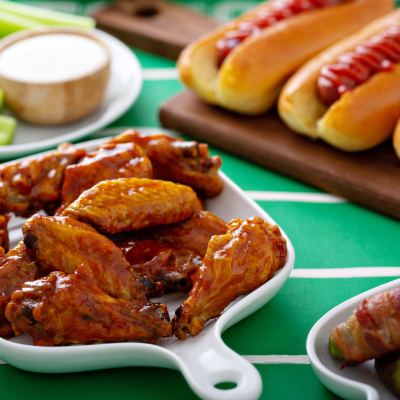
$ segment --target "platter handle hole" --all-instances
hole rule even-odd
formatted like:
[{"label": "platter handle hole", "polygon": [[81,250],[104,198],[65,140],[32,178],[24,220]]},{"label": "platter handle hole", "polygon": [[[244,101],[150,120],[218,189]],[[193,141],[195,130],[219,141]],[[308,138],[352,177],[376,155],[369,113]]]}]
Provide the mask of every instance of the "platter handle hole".
[{"label": "platter handle hole", "polygon": [[221,390],[229,390],[233,389],[237,387],[237,383],[233,382],[221,382],[216,384],[215,383],[214,387]]},{"label": "platter handle hole", "polygon": [[159,13],[159,11],[155,6],[149,5],[151,6],[146,6],[140,7],[137,9],[136,9],[134,14],[139,17],[143,17],[145,18],[152,17]]}]

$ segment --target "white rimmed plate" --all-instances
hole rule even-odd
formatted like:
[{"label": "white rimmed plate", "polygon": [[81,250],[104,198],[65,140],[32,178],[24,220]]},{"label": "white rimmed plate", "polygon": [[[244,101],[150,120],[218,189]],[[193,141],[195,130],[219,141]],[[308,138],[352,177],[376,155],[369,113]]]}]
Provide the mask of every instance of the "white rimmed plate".
[{"label": "white rimmed plate", "polygon": [[[81,120],[67,125],[52,127],[46,127],[29,124],[18,120],[18,125],[13,144],[6,146],[0,146],[0,160],[12,159],[52,148],[65,141],[75,141],[89,135],[114,121],[130,108],[139,95],[142,85],[142,73],[140,63],[132,51],[124,44],[114,37],[102,31],[94,29],[92,33],[108,45],[111,56],[111,67],[110,80],[104,100],[98,108],[88,116]],[[6,108],[3,114],[12,115]]]},{"label": "white rimmed plate", "polygon": [[[98,344],[90,346],[78,345],[48,348],[33,346],[31,338],[26,333],[8,341],[0,338],[0,358],[13,366],[30,371],[46,373],[63,373],[129,366],[147,366],[171,368],[180,370],[195,393],[202,399],[219,400],[254,400],[260,397],[262,389],[262,380],[256,368],[224,344],[221,338],[222,332],[263,306],[280,290],[293,268],[295,257],[293,246],[283,231],[282,233],[287,241],[288,254],[285,266],[275,274],[273,278],[255,291],[239,298],[224,311],[219,319],[209,321],[197,337],[188,337],[186,341],[180,341],[175,338],[159,340],[156,345],[129,342],[129,343]],[[247,218],[257,215],[270,223],[275,224],[271,217],[259,206],[245,195],[243,191],[225,175],[220,173],[225,185],[221,194],[215,198],[207,200],[206,209],[228,221],[234,218]],[[187,298],[187,294],[172,293],[154,301],[167,303],[171,317],[179,305]],[[23,218],[12,218],[9,224],[11,245],[15,246],[22,238],[21,227],[24,222]],[[105,138],[75,145],[88,151],[92,151],[108,139]],[[236,383],[236,387],[229,390],[216,389],[215,385],[224,382]]]},{"label": "white rimmed plate", "polygon": [[384,385],[379,379],[374,367],[374,360],[369,361],[353,368],[340,369],[344,360],[333,358],[329,352],[329,336],[334,327],[343,322],[347,321],[362,300],[383,291],[389,291],[394,288],[400,286],[400,279],[398,279],[377,287],[352,298],[337,306],[324,315],[312,328],[308,336],[306,346],[308,355],[313,369],[319,379],[326,387],[339,396],[349,400],[395,400],[397,399]]}]

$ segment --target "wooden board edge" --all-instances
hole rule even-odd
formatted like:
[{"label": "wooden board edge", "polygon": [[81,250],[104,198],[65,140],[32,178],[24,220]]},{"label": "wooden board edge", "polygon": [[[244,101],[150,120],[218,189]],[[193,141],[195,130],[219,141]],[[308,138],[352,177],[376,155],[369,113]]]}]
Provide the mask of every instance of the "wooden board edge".
[{"label": "wooden board edge", "polygon": [[[377,198],[368,194],[364,188],[357,188],[353,187],[350,191],[346,186],[343,180],[338,180],[336,176],[327,174],[322,174],[316,169],[312,170],[312,174],[309,174],[310,170],[298,165],[294,166],[287,160],[283,159],[272,152],[266,155],[249,150],[243,141],[235,142],[235,139],[228,145],[225,137],[209,128],[205,125],[196,127],[197,131],[193,129],[189,120],[184,116],[183,112],[176,113],[168,107],[169,99],[160,106],[159,115],[159,119],[163,127],[187,134],[197,140],[206,142],[231,154],[290,177],[328,192],[339,196],[370,209],[400,220],[400,209],[399,204],[388,198]],[[235,148],[240,148],[240,151],[235,151]],[[202,132],[199,136],[198,131]]]}]

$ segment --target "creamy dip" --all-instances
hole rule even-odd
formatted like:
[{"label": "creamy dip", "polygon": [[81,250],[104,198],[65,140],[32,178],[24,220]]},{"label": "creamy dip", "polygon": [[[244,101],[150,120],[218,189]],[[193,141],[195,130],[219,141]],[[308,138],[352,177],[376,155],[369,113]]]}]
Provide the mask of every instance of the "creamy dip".
[{"label": "creamy dip", "polygon": [[4,49],[0,54],[0,75],[6,78],[21,82],[34,83],[52,83],[72,80],[93,73],[105,65],[108,59],[106,51],[101,45],[94,40],[83,36],[72,34],[44,34],[21,40]]}]

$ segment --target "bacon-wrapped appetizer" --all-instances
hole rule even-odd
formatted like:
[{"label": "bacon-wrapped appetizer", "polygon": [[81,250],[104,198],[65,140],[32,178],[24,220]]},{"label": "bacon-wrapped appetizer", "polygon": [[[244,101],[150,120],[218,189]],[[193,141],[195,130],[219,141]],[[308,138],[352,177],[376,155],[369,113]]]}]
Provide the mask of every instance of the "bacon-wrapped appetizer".
[{"label": "bacon-wrapped appetizer", "polygon": [[343,367],[350,366],[355,366],[368,360],[383,357],[394,352],[400,351],[400,288],[396,288],[388,292],[383,292],[365,300],[360,304],[347,321],[339,325],[333,329],[330,335],[330,353],[335,357],[344,359]]},{"label": "bacon-wrapped appetizer", "polygon": [[370,149],[391,137],[400,115],[400,10],[397,10],[371,23],[361,30],[327,49],[306,64],[293,75],[282,90],[279,100],[278,107],[280,116],[292,130],[315,139],[319,138],[342,150],[349,151],[360,151]]},{"label": "bacon-wrapped appetizer", "polygon": [[399,398],[400,398],[400,353],[398,352],[375,360],[375,368],[377,372],[379,378],[391,392]]}]

